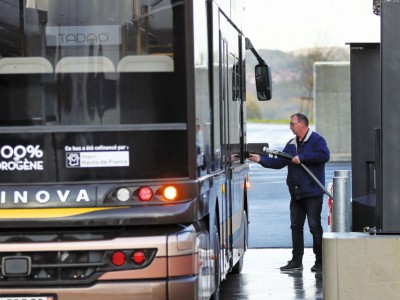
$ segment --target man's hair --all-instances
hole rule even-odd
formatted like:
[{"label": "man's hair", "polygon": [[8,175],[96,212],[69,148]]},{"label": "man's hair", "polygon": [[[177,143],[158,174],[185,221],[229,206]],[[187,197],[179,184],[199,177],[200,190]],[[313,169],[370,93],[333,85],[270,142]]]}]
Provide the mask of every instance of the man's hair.
[{"label": "man's hair", "polygon": [[300,113],[296,113],[294,114],[289,118],[291,118],[295,116],[297,117],[298,122],[304,122],[307,127],[309,126],[309,121],[306,115]]}]

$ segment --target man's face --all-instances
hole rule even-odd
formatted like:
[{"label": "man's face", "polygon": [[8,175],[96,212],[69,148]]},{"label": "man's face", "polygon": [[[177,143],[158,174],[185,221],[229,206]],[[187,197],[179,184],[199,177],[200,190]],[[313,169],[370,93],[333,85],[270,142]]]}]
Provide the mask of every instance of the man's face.
[{"label": "man's face", "polygon": [[293,116],[295,117],[290,118],[290,129],[292,130],[293,134],[298,135],[299,131],[300,133],[301,124],[302,123],[298,122],[297,116]]}]

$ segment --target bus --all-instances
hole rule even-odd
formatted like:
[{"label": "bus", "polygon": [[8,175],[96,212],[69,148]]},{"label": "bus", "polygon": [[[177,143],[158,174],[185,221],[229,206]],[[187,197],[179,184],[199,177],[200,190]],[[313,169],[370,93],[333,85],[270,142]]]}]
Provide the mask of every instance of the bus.
[{"label": "bus", "polygon": [[243,1],[235,0],[0,0],[0,200],[0,299],[58,300],[87,299],[105,300],[113,299],[218,299],[220,283],[231,272],[241,272],[248,236],[248,200],[246,188],[249,166],[246,162],[245,63],[246,47],[261,61],[254,69],[259,100],[270,100],[270,70],[243,33]]}]

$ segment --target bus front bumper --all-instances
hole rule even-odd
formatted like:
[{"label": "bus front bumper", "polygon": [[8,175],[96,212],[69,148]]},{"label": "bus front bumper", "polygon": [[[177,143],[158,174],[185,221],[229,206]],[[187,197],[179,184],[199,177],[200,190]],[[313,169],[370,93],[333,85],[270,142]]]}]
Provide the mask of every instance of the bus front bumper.
[{"label": "bus front bumper", "polygon": [[13,289],[0,289],[0,299],[24,299],[53,299],[51,298],[42,298],[48,296],[55,296],[55,300],[74,300],[78,299],[93,300],[130,300],[135,299],[146,300],[189,299],[196,299],[196,289],[198,277],[194,276],[192,277],[169,280],[168,287],[165,280],[133,281],[127,281],[123,282],[119,281],[113,282],[96,283],[95,285],[88,287],[49,288]]}]

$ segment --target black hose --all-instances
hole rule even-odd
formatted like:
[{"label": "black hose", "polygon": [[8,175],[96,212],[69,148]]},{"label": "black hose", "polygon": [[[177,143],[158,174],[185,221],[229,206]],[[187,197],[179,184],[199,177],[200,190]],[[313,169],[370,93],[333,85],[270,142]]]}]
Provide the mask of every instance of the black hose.
[{"label": "black hose", "polygon": [[[333,196],[325,187],[305,165],[300,162],[301,167],[307,172],[312,179],[316,182],[326,195],[328,195],[332,200],[333,198]],[[292,160],[293,158],[293,156],[289,154],[279,151],[275,150],[272,150],[266,147],[263,147],[263,151],[266,153],[279,157]]]}]

